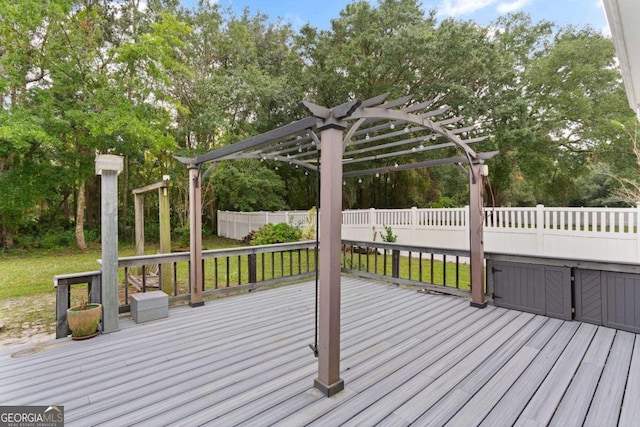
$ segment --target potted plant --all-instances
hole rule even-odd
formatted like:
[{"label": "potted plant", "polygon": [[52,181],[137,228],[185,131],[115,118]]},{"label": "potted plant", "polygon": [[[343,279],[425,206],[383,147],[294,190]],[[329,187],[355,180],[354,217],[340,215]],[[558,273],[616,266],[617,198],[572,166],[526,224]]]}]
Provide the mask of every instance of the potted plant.
[{"label": "potted plant", "polygon": [[98,325],[100,321],[102,312],[102,305],[97,303],[88,303],[83,300],[79,306],[69,308],[67,311],[67,321],[72,333],[72,339],[79,340],[91,338],[95,336],[99,333],[98,329]]}]

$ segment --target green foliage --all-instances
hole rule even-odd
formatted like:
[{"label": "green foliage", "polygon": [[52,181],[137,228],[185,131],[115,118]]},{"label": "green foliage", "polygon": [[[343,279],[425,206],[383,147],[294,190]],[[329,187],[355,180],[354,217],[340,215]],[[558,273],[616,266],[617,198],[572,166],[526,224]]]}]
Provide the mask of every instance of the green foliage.
[{"label": "green foliage", "polygon": [[306,223],[302,230],[302,234],[301,239],[304,240],[316,240],[316,219],[317,211],[314,205],[309,211],[306,219]]},{"label": "green foliage", "polygon": [[386,225],[382,227],[385,229],[384,233],[380,233],[381,238],[383,242],[390,243],[395,243],[397,240],[397,235],[394,235],[393,232],[392,227]]},{"label": "green foliage", "polygon": [[[489,184],[496,205],[583,204],[605,203],[609,194],[638,173],[631,141],[623,125],[636,121],[627,104],[612,41],[592,28],[561,27],[549,22],[534,22],[525,14],[504,15],[489,26],[454,19],[438,20],[436,11],[428,11],[416,0],[352,1],[323,32],[308,25],[299,29],[250,10],[237,15],[213,2],[201,1],[195,10],[182,9],[176,1],[150,1],[141,9],[137,0],[95,2],[75,0],[28,1],[0,0],[0,92],[4,103],[0,113],[0,246],[7,247],[15,242],[36,242],[29,230],[31,223],[46,223],[52,231],[78,225],[95,230],[99,221],[98,179],[92,166],[95,152],[123,154],[126,166],[120,177],[121,229],[132,235],[132,189],[158,181],[164,173],[172,176],[171,202],[173,227],[179,229],[188,223],[188,180],[184,166],[173,161],[173,155],[196,156],[289,123],[305,115],[297,105],[302,98],[330,107],[355,97],[363,99],[389,91],[391,99],[409,94],[418,94],[417,102],[432,99],[451,106],[453,115],[463,115],[483,129],[468,136],[491,135],[474,150],[500,150],[500,155],[489,161]],[[293,165],[245,160],[219,164],[203,185],[203,221],[213,224],[216,210],[280,210],[288,207],[306,209],[317,203],[315,174],[305,175]],[[362,184],[345,186],[343,201],[345,208],[405,208],[411,206],[462,206],[468,203],[467,179],[454,167],[445,167],[364,177]],[[455,149],[408,154],[403,160],[415,162],[460,154]],[[378,159],[362,166],[379,167],[390,165]],[[86,206],[79,191],[85,187]],[[63,240],[51,236],[50,245]],[[156,219],[149,213],[148,228]],[[185,242],[185,231],[176,232]]]},{"label": "green foliage", "polygon": [[256,211],[263,210],[272,211],[286,209],[286,205],[284,201],[285,186],[275,171],[263,166],[261,162],[250,160],[239,160],[241,161],[223,163],[216,166],[212,180],[218,200],[218,209],[222,210],[245,211]]},{"label": "green foliage", "polygon": [[251,241],[251,245],[261,245],[293,242],[301,240],[302,236],[302,232],[291,225],[286,223],[280,223],[276,224],[267,224],[259,229]]}]

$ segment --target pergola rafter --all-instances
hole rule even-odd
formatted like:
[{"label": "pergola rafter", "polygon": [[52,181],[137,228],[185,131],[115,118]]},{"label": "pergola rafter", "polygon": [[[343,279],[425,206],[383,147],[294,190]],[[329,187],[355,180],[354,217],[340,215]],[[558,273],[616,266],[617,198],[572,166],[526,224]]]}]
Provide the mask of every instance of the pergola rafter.
[{"label": "pergola rafter", "polygon": [[[319,172],[321,217],[320,228],[320,247],[318,340],[316,349],[319,363],[315,386],[329,397],[343,389],[345,384],[340,378],[340,275],[342,190],[343,178],[384,173],[456,163],[465,173],[469,180],[470,190],[470,251],[472,307],[485,307],[482,232],[483,222],[482,163],[498,152],[477,152],[469,146],[487,139],[476,124],[460,125],[465,118],[453,115],[449,106],[434,107],[439,98],[424,102],[411,104],[413,97],[409,96],[387,101],[388,93],[362,101],[352,100],[332,108],[328,108],[303,101],[302,105],[311,115],[300,120],[242,141],[193,158],[176,158],[189,167],[190,186],[191,256],[190,269],[192,306],[202,305],[201,185],[203,164],[238,159],[254,159],[283,162],[305,169]],[[462,155],[438,159],[430,158],[423,154],[456,147]],[[397,163],[409,155],[414,155],[412,161],[401,164]]]}]

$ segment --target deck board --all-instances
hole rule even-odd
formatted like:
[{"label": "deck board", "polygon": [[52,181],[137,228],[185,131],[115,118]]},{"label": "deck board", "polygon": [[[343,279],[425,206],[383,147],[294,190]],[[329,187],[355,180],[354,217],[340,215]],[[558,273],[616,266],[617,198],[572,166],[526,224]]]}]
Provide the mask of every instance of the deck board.
[{"label": "deck board", "polygon": [[618,331],[615,338],[604,369],[587,415],[584,425],[591,426],[616,425],[618,421],[622,401],[624,393],[624,385],[627,381],[635,337],[634,334],[622,331]]},{"label": "deck board", "polygon": [[572,423],[582,424],[585,418],[590,405],[612,344],[615,336],[615,330],[606,328],[599,328],[570,386],[567,390],[556,412],[551,421],[551,426],[563,427]]},{"label": "deck board", "polygon": [[342,308],[341,367],[346,389],[329,399],[312,387],[318,364],[308,347],[314,336],[314,285],[308,282],[208,301],[204,307],[195,309],[185,306],[171,309],[168,318],[139,325],[122,318],[121,331],[82,342],[61,339],[38,347],[0,351],[0,404],[56,404],[65,406],[66,426],[82,425],[208,425],[212,426],[265,425],[300,426],[304,425],[461,426],[490,425],[567,425],[584,421],[595,426],[634,425],[640,415],[640,345],[636,334],[489,306],[485,310],[472,309],[464,299],[425,293],[393,285],[345,276],[343,280]]}]

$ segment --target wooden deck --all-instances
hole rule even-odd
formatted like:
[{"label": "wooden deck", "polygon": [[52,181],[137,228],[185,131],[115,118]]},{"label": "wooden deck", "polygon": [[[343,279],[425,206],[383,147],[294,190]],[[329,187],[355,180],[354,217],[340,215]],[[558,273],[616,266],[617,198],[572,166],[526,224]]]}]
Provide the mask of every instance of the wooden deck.
[{"label": "wooden deck", "polygon": [[637,426],[640,422],[640,339],[634,334],[576,322],[568,322],[500,308],[475,309],[459,298],[427,294],[357,278],[343,277],[342,375],[347,389],[332,398],[326,398],[313,388],[317,362],[308,346],[313,341],[314,285],[310,282],[210,301],[202,308],[171,308],[168,318],[139,326],[121,319],[122,331],[79,342],[63,339],[35,349],[0,353],[0,405],[65,405],[66,426],[183,425],[273,425],[448,425],[457,426],[548,425]]}]

